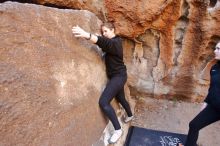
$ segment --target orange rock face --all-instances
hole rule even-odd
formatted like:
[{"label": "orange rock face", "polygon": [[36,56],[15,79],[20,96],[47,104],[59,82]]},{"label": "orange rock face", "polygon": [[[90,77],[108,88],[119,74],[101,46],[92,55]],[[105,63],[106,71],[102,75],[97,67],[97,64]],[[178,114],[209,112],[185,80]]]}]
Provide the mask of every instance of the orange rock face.
[{"label": "orange rock face", "polygon": [[126,59],[129,67],[130,79],[130,85],[134,94],[145,94],[160,98],[178,98],[195,101],[202,101],[207,92],[209,82],[203,78],[206,67],[213,58],[213,49],[212,49],[220,38],[219,27],[220,27],[219,22],[220,7],[219,2],[210,4],[209,1],[200,1],[196,0],[188,1],[173,0],[169,1],[134,1],[130,0],[124,1],[117,0],[119,1],[105,0],[106,4],[109,20],[114,21],[118,31],[122,35],[131,39],[132,41],[125,40],[125,44],[128,54]]}]

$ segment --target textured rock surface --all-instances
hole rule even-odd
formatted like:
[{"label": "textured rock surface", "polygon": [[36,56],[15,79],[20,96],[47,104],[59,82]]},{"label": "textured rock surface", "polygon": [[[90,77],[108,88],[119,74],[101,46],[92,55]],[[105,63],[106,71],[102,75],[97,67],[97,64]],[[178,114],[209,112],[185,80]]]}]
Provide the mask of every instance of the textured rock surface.
[{"label": "textured rock surface", "polygon": [[220,39],[219,24],[220,6],[220,2],[215,0],[170,0],[166,1],[162,0],[157,1],[151,0],[146,1],[144,0],[104,0],[96,1],[92,0],[82,1],[76,1],[70,0],[66,1],[46,0],[38,0],[39,3],[43,4],[48,3],[80,9],[86,9],[90,10],[100,17],[103,21],[103,16],[106,16],[107,19],[115,22],[116,27],[119,34],[131,40],[125,39],[126,53],[126,63],[129,69],[129,85],[131,88],[131,93],[134,95],[152,95],[158,98],[178,98],[196,101],[201,101],[207,93],[208,85],[208,74],[207,73],[204,81],[204,72],[206,72],[206,66],[210,66],[210,62],[213,57],[213,53],[212,49],[216,42]]},{"label": "textured rock surface", "polygon": [[106,80],[104,63],[99,55],[86,40],[73,38],[71,30],[72,26],[78,24],[82,26],[87,30],[95,33],[100,26],[101,22],[95,15],[87,11],[62,10],[35,5],[14,3],[9,2],[0,5],[0,41],[1,39],[0,48],[0,146],[25,145],[49,145],[60,146],[64,145],[69,146],[77,145],[86,146],[90,146],[99,139],[106,125],[105,121],[98,105],[98,99]]},{"label": "textured rock surface", "polygon": [[212,49],[220,38],[220,16],[220,6],[218,1],[213,7],[209,6],[209,1],[198,1],[194,0],[190,1],[181,1],[174,0],[170,1],[134,1],[127,1],[121,2],[117,1],[113,4],[111,1],[106,5],[108,12],[109,19],[114,21],[121,34],[132,39],[131,41],[126,40],[124,44],[126,49],[126,62],[129,67],[131,92],[134,95],[141,94],[139,95],[148,94],[158,98],[178,98],[195,101],[201,101],[207,93],[208,85],[209,83],[208,78],[209,74],[205,74],[207,67],[211,65],[213,56],[213,51]]}]

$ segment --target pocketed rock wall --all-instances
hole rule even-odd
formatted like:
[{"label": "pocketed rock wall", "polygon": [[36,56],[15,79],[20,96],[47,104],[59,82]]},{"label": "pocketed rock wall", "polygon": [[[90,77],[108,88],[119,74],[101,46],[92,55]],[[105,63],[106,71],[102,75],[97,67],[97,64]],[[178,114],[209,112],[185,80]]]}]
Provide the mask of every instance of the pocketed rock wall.
[{"label": "pocketed rock wall", "polygon": [[183,0],[155,1],[151,0],[145,1],[123,1],[117,0],[113,2],[110,0],[106,0],[107,13],[109,20],[114,21],[120,33],[131,40],[125,40],[125,44],[127,51],[127,55],[126,60],[129,67],[131,93],[134,95],[149,95],[158,98],[168,98],[172,99],[176,98],[193,101],[202,101],[207,93],[209,82],[209,68],[213,62],[214,55],[212,50],[219,39],[220,41],[220,1],[196,0]]}]

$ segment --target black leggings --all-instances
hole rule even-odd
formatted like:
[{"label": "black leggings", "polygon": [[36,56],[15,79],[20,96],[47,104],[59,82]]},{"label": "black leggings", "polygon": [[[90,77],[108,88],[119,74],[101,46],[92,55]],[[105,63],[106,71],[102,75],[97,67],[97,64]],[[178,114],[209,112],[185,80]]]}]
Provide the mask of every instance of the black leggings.
[{"label": "black leggings", "polygon": [[220,112],[213,108],[212,106],[208,105],[207,106],[207,107],[198,114],[189,124],[189,129],[187,138],[186,142],[184,146],[196,146],[196,144],[199,134],[199,130],[219,120],[220,120]]},{"label": "black leggings", "polygon": [[127,114],[129,117],[132,116],[132,113],[129,105],[125,98],[124,87],[125,84],[127,79],[127,76],[116,76],[109,79],[109,80],[99,100],[99,104],[101,108],[108,118],[109,118],[113,125],[115,129],[116,130],[121,129],[121,127],[118,120],[115,112],[113,108],[110,103],[115,96],[116,98],[116,99],[122,106],[125,110]]}]

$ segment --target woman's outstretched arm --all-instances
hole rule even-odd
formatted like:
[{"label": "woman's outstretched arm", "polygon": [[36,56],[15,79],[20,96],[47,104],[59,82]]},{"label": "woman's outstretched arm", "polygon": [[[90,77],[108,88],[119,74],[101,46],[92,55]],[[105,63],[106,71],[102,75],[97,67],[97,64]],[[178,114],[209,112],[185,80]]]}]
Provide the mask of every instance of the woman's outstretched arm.
[{"label": "woman's outstretched arm", "polygon": [[91,42],[96,43],[98,41],[98,37],[95,35],[88,32],[87,32],[81,28],[77,25],[78,26],[73,26],[72,29],[72,33],[73,33],[75,37],[79,37],[84,38],[91,41]]}]

